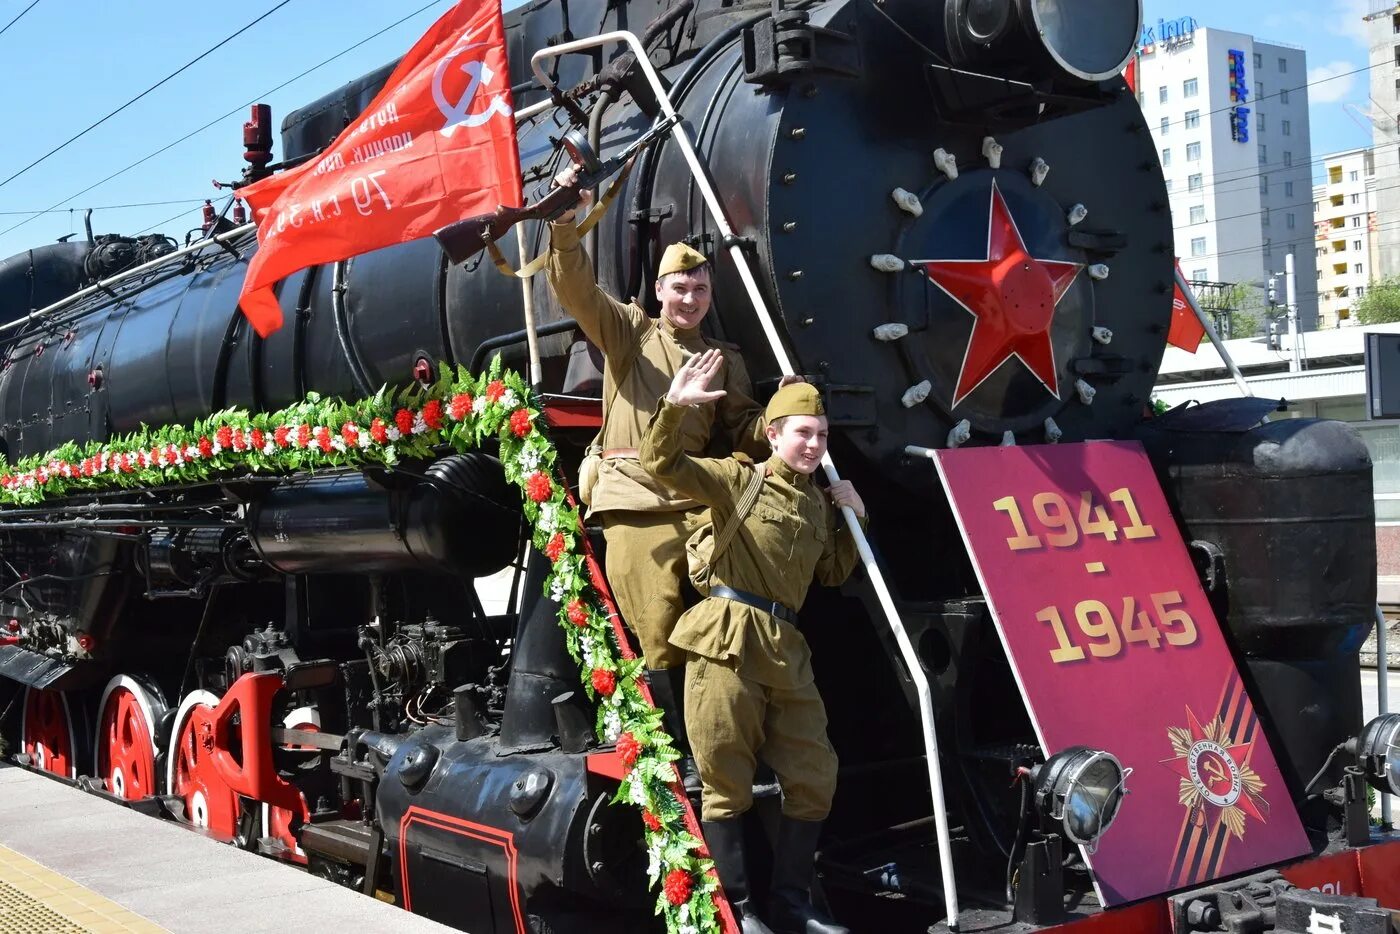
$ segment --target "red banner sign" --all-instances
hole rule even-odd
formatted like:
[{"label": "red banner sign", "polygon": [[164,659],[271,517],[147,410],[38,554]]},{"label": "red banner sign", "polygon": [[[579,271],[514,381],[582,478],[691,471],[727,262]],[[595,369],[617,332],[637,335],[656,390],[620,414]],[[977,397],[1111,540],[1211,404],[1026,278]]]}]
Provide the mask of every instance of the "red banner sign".
[{"label": "red banner sign", "polygon": [[1132,771],[1118,817],[1088,857],[1105,904],[1116,904],[1198,884],[1309,852],[1308,843],[1260,724],[1146,455],[1136,443],[1094,442],[1053,446],[971,448],[938,452],[936,462],[1045,754],[1076,745],[1109,751]]},{"label": "red banner sign", "polygon": [[239,190],[257,220],[259,248],[250,261],[239,305],[263,337],[280,327],[283,315],[271,286],[299,269],[430,235],[437,228],[465,217],[492,212],[501,204],[520,205],[522,190],[500,4],[489,0],[463,0],[441,17],[400,61],[382,90],[363,112],[318,158]]}]

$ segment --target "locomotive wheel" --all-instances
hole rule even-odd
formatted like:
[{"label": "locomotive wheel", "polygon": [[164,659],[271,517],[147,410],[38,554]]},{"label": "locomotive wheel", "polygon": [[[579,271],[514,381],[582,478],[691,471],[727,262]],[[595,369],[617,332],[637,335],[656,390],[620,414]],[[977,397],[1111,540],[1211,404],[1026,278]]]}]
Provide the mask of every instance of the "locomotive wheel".
[{"label": "locomotive wheel", "polygon": [[97,776],[103,779],[111,793],[125,800],[138,800],[160,793],[160,785],[155,742],[156,724],[167,709],[163,694],[153,682],[138,676],[118,675],[109,682],[102,694],[94,752]]},{"label": "locomotive wheel", "polygon": [[[307,861],[307,855],[299,844],[299,828],[310,822],[310,813],[306,798],[301,796],[298,815],[289,809],[264,803],[261,806],[261,833],[263,837],[277,839],[285,848],[285,856],[292,861],[304,865]],[[289,713],[283,720],[285,728],[312,732],[320,732],[320,713],[313,707],[299,707]],[[296,750],[307,748],[296,745],[287,745],[282,748]]]},{"label": "locomotive wheel", "polygon": [[212,746],[212,724],[207,715],[218,706],[219,698],[207,690],[196,690],[184,697],[176,713],[166,765],[166,786],[169,793],[184,800],[185,821],[226,840],[235,839],[240,809],[237,795],[220,779],[213,767],[210,757]]},{"label": "locomotive wheel", "polygon": [[36,768],[69,778],[76,778],[78,774],[75,755],[79,745],[68,698],[64,692],[27,687],[24,694],[20,746],[21,752],[29,756]]}]

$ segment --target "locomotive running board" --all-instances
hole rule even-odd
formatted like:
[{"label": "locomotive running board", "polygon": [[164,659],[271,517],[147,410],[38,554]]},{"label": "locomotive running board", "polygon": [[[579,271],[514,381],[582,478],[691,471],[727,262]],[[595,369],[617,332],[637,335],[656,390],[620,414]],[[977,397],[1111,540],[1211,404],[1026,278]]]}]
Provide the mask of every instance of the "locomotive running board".
[{"label": "locomotive running board", "polygon": [[[531,58],[531,67],[542,87],[553,93],[557,84],[544,68],[544,62],[566,54],[618,43],[625,44],[632,52],[661,109],[662,118],[672,123],[670,133],[684,160],[750,300],[781,373],[786,376],[797,372],[761,291],[744,249],[745,240],[737,236],[722,206],[707,167],[696,150],[640,40],[629,31],[615,31],[539,49]],[[867,574],[901,654],[907,679],[915,683],[932,801],[948,929],[957,931],[959,911],[950,835],[937,740],[930,682],[900,617],[893,598],[860,523],[849,507],[843,507],[844,520],[854,539]],[[841,480],[828,451],[821,464],[831,483]],[[518,112],[518,119],[536,113],[552,105],[552,98]],[[526,328],[534,328],[532,304],[526,304]],[[524,236],[517,225],[517,237]]]}]

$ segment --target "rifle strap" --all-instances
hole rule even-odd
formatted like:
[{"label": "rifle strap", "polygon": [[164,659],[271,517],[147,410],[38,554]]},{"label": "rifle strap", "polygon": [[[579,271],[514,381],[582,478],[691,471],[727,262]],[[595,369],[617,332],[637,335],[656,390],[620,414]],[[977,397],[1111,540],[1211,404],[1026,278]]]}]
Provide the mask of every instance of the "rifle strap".
[{"label": "rifle strap", "polygon": [[[628,162],[606,193],[593,207],[577,226],[580,235],[585,234],[598,224],[624,186],[635,162],[634,158]],[[496,268],[505,276],[523,279],[528,279],[544,268],[548,258],[548,251],[538,256],[517,270],[510,265],[489,234],[485,236],[486,248]]]}]

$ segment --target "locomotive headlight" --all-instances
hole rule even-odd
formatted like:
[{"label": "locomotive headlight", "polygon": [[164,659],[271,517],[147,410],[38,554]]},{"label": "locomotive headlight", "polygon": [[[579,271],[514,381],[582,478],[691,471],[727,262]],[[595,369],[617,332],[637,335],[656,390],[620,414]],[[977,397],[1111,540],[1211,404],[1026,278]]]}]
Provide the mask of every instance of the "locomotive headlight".
[{"label": "locomotive headlight", "polygon": [[1031,772],[1035,805],[1044,817],[1061,825],[1067,838],[1077,844],[1092,846],[1111,825],[1127,792],[1126,781],[1131,773],[1110,753],[1075,745],[1057,753]]},{"label": "locomotive headlight", "polygon": [[1400,713],[1391,713],[1379,716],[1367,723],[1357,738],[1353,739],[1348,745],[1358,758],[1358,763],[1364,772],[1368,783],[1378,791],[1400,795]]},{"label": "locomotive headlight", "polygon": [[1054,62],[1071,75],[1087,81],[1102,81],[1115,76],[1121,72],[1134,52],[1142,30],[1142,10],[1140,0],[1017,0],[1023,25],[1033,37],[1037,37]]}]

